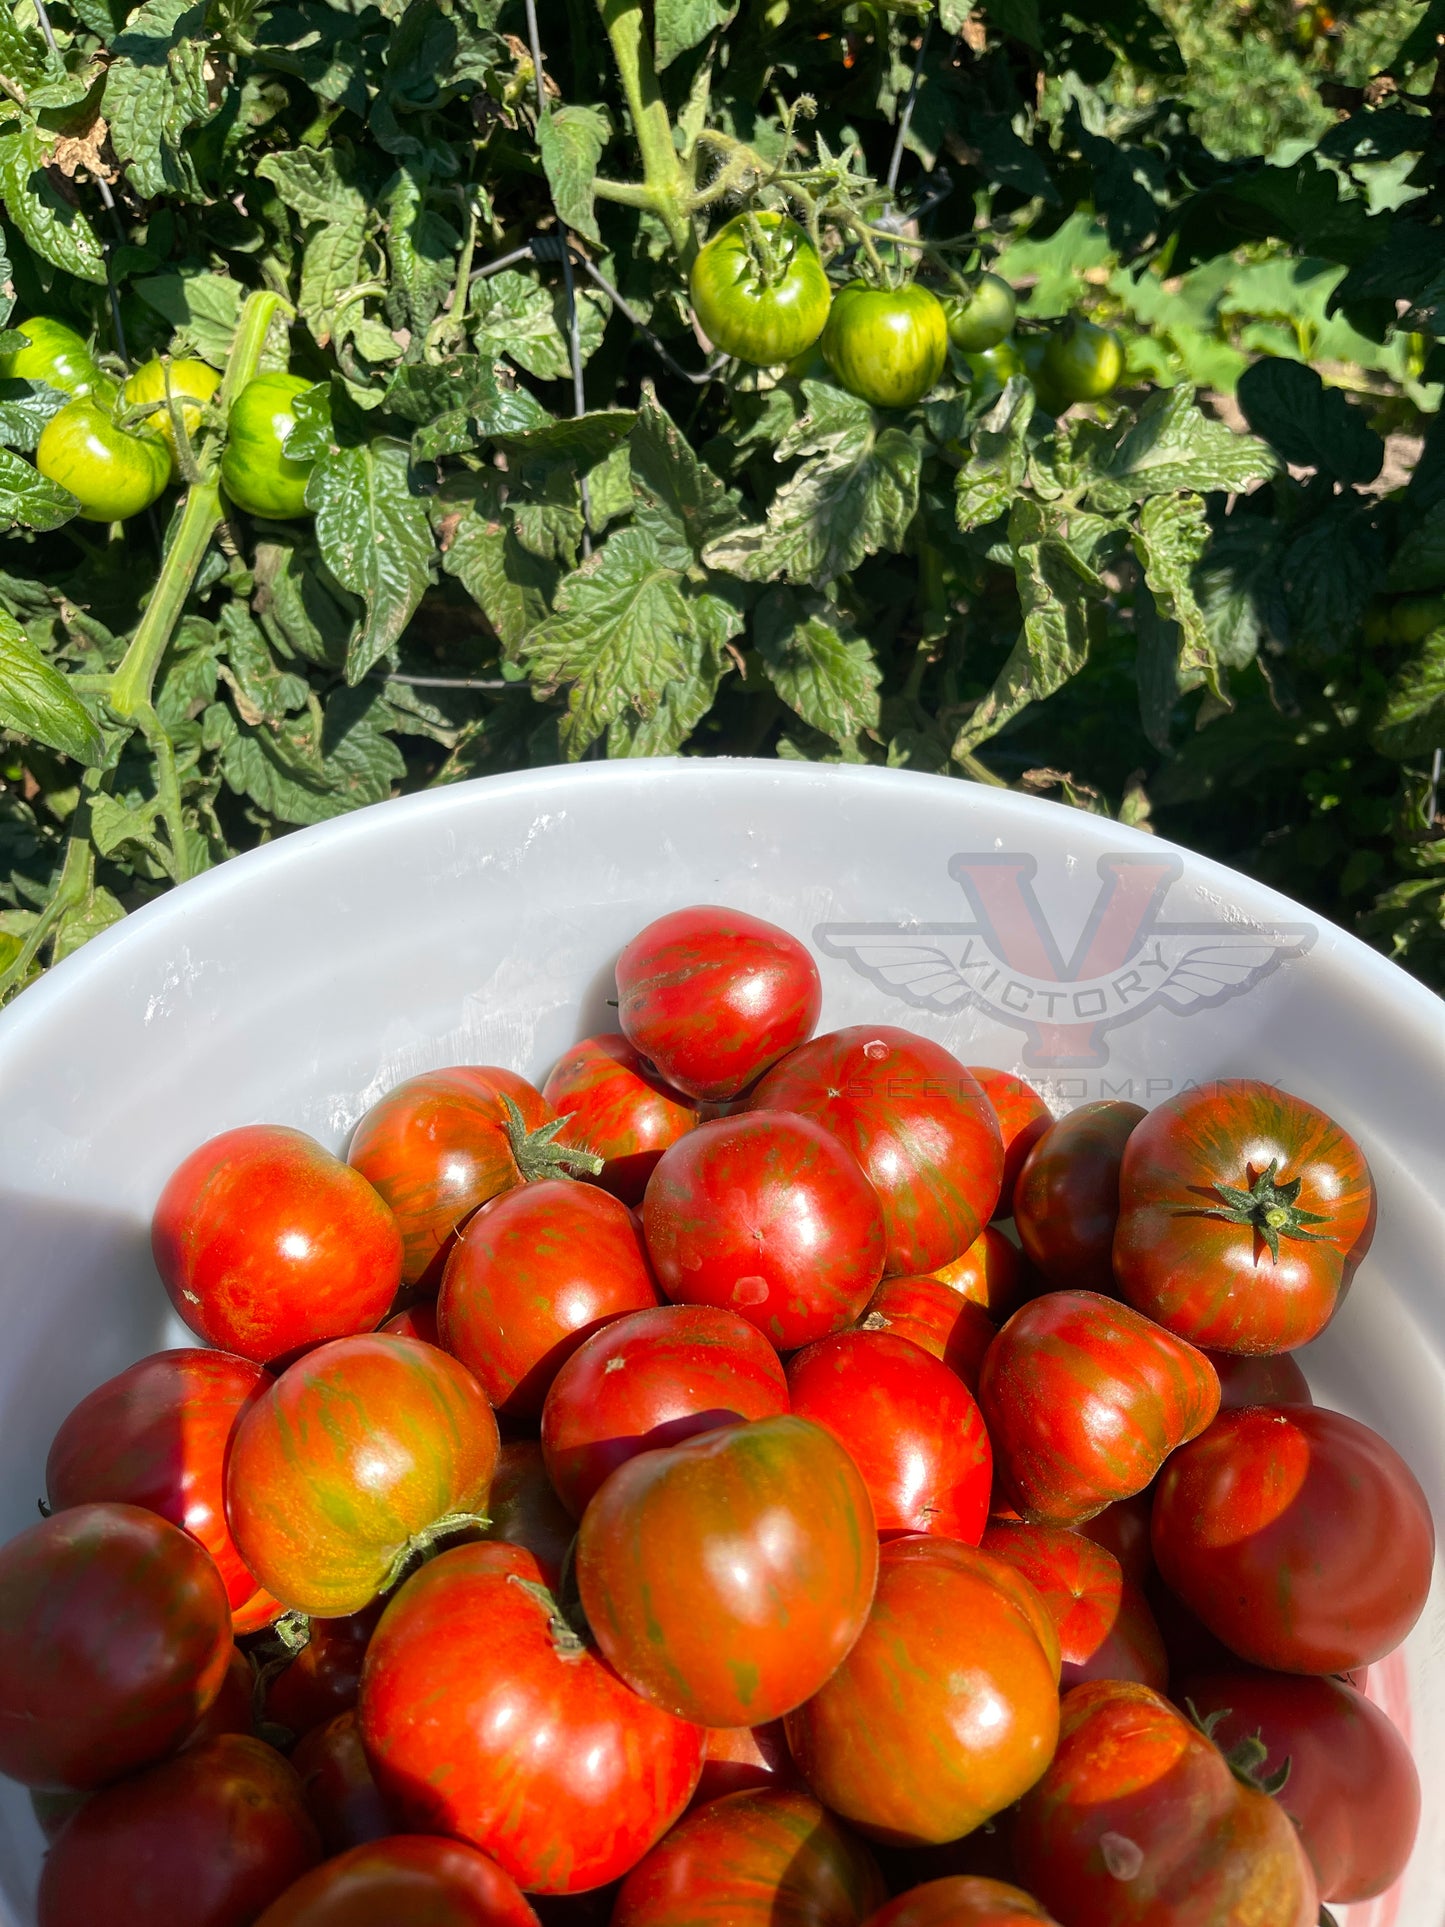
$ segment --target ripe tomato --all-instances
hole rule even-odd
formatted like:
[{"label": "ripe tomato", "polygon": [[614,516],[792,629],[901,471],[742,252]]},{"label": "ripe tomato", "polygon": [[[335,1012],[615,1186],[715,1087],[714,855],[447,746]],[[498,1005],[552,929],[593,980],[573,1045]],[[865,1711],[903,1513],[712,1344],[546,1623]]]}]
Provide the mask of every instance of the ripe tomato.
[{"label": "ripe tomato", "polygon": [[885,1247],[884,1213],[877,1194],[851,1150],[817,1120],[764,1110],[753,1111],[703,1124],[664,1154],[648,1186],[642,1214],[648,1250],[661,1286],[675,1302],[731,1309],[757,1328],[780,1351],[790,1350],[854,1323],[882,1275]]},{"label": "ripe tomato", "polygon": [[1151,1689],[1133,1682],[1094,1681],[1074,1688],[1065,1698],[1057,1753],[1047,1771],[1024,1799],[1013,1839],[1019,1875],[1038,1899],[1074,1927],[1154,1927],[1165,1921],[1184,1927],[1315,1927],[1318,1901],[1313,1875],[1292,1823],[1276,1801],[1235,1779],[1219,1750]]},{"label": "ripe tomato", "polygon": [[809,348],[821,333],[829,312],[831,292],[819,255],[803,228],[779,212],[759,210],[742,213],[727,222],[700,250],[690,271],[689,290],[694,313],[704,334],[721,352],[762,367],[785,363]]},{"label": "ripe tomato", "polygon": [[438,1331],[443,1346],[471,1369],[498,1410],[513,1418],[537,1416],[558,1369],[588,1335],[610,1319],[660,1302],[635,1214],[606,1192],[565,1179],[550,1179],[520,1187],[493,1200],[470,1221],[447,1262],[438,1299]]},{"label": "ripe tomato", "polygon": [[1150,1539],[1151,1494],[1146,1491],[1114,1503],[1071,1529],[1111,1553],[1121,1566],[1125,1579],[1141,1588],[1154,1570]]},{"label": "ripe tomato", "polygon": [[[385,1199],[395,1215],[404,1241],[402,1276],[407,1283],[436,1291],[445,1259],[461,1226],[481,1204],[531,1178],[557,1174],[562,1167],[548,1147],[547,1126],[557,1124],[551,1108],[529,1082],[501,1067],[458,1066],[422,1074],[394,1087],[362,1117],[353,1135],[347,1159]],[[520,1123],[511,1116],[509,1101],[520,1115]]]},{"label": "ripe tomato", "polygon": [[694,906],[660,918],[640,932],[623,950],[616,965],[619,1025],[632,1045],[680,1090],[698,1099],[721,1102],[735,1097],[763,1071],[813,1034],[821,1006],[821,985],[816,964],[805,947],[786,931],[743,912],[716,906]]},{"label": "ripe tomato", "polygon": [[557,1587],[576,1529],[576,1521],[558,1497],[546,1470],[541,1445],[529,1439],[504,1442],[487,1504],[491,1522],[483,1534],[488,1540],[524,1547],[535,1558],[549,1587]]},{"label": "ripe tomato", "polygon": [[783,1788],[732,1793],[689,1814],[629,1873],[616,1899],[610,1927],[675,1927],[683,1920],[698,1927],[813,1927],[858,1927],[884,1901],[887,1889],[873,1856],[804,1790]]},{"label": "ripe tomato", "polygon": [[226,1734],[94,1795],[67,1825],[45,1857],[38,1896],[38,1927],[133,1927],[136,1922],[184,1920],[189,1927],[242,1927],[320,1859],[320,1841],[305,1808],[296,1772],[278,1753],[255,1738]]},{"label": "ripe tomato", "polygon": [[965,1384],[971,1394],[976,1392],[983,1356],[998,1330],[982,1306],[954,1290],[934,1275],[917,1278],[893,1278],[881,1283],[867,1307],[859,1330],[892,1334],[896,1338],[908,1340],[942,1362]]},{"label": "ripe tomato", "polygon": [[663,1306],[617,1318],[589,1337],[561,1368],[548,1393],[542,1415],[542,1453],[553,1488],[573,1517],[580,1520],[591,1497],[615,1468],[638,1453],[663,1447],[726,1423],[776,1416],[789,1410],[787,1383],[776,1352],[754,1327],[735,1313],[709,1306]]},{"label": "ripe tomato", "polygon": [[437,1323],[435,1298],[423,1298],[392,1314],[378,1329],[381,1333],[410,1338],[441,1348]]},{"label": "ripe tomato", "polygon": [[94,1389],[66,1417],[52,1443],[46,1465],[46,1492],[52,1511],[94,1501],[114,1500],[153,1511],[190,1534],[214,1559],[233,1609],[244,1605],[257,1590],[257,1582],[243,1562],[227,1527],[224,1509],[224,1464],[229,1441],[238,1418],[272,1381],[253,1361],[221,1352],[183,1349],[152,1354]]},{"label": "ripe tomato", "polygon": [[1249,1356],[1219,1352],[1206,1352],[1220,1379],[1222,1411],[1254,1405],[1312,1405],[1314,1401],[1302,1369],[1289,1353]]},{"label": "ripe tomato", "polygon": [[100,401],[106,399],[115,386],[101,371],[89,346],[77,332],[59,320],[39,315],[16,325],[26,339],[26,346],[0,355],[0,378],[39,382],[74,398],[95,394]]},{"label": "ripe tomato", "polygon": [[359,1612],[334,1618],[314,1618],[309,1621],[307,1641],[270,1681],[265,1694],[266,1719],[298,1736],[324,1725],[356,1704],[364,1655],[382,1611],[382,1601],[374,1601]]},{"label": "ripe tomato", "polygon": [[401,1240],[393,1214],[369,1184],[305,1133],[283,1127],[256,1125],[225,1132],[192,1151],[168,1180],[155,1209],[151,1231],[153,1258],[172,1303],[184,1322],[209,1344],[265,1364],[323,1339],[374,1329],[394,1299],[400,1278]]},{"label": "ripe tomato", "polygon": [[1014,1196],[1014,1219],[1023,1251],[1053,1289],[1086,1290],[1117,1296],[1111,1256],[1119,1208],[1119,1171],[1126,1141],[1147,1112],[1138,1105],[1113,1100],[1084,1105],[1050,1125],[1030,1150],[1021,1169]]},{"label": "ripe tomato", "polygon": [[878,408],[909,408],[936,384],[945,366],[948,338],[947,315],[936,295],[916,282],[899,289],[878,288],[854,280],[836,294],[821,337],[822,352],[842,387]]},{"label": "ripe tomato", "polygon": [[1174,1449],[1203,1431],[1218,1410],[1219,1390],[1215,1372],[1201,1352],[1114,1301],[1088,1292],[1053,1292],[1024,1306],[1003,1328],[986,1355],[980,1377],[979,1400],[999,1470],[1001,1487],[1023,1518],[1034,1523],[1072,1525],[1145,1488]]},{"label": "ripe tomato", "polygon": [[1040,1595],[1052,1615],[1058,1633],[1062,1665],[1061,1686],[1066,1689],[1088,1679],[1133,1679],[1163,1692],[1168,1683],[1168,1664],[1163,1643],[1141,1591],[1126,1582],[1119,1562],[1109,1551],[1080,1534],[1063,1528],[991,1523],[982,1537],[982,1548],[1016,1567]]},{"label": "ripe tomato", "polygon": [[[1288,1762],[1288,1774],[1275,1799],[1295,1823],[1313,1867],[1322,1901],[1348,1903],[1383,1894],[1402,1874],[1414,1845],[1420,1814],[1420,1781],[1408,1747],[1387,1716],[1341,1679],[1291,1676],[1240,1667],[1189,1678],[1174,1695],[1178,1704],[1195,1712],[1226,1757],[1243,1745],[1258,1776],[1273,1776]],[[1263,1750],[1249,1745],[1256,1735]]]},{"label": "ripe tomato", "polygon": [[202,361],[191,359],[174,360],[154,358],[132,373],[120,389],[121,407],[152,410],[140,418],[140,427],[160,435],[170,454],[172,479],[180,474],[177,444],[170,406],[178,411],[187,438],[193,436],[200,427],[206,405],[221,386],[221,376]]},{"label": "ripe tomato", "polygon": [[80,1504],[42,1521],[0,1547],[0,1771],[30,1786],[80,1790],[95,1789],[181,1745],[221,1689],[234,1646],[225,1590],[214,1564],[194,1540],[152,1512],[122,1503]]},{"label": "ripe tomato", "polygon": [[1430,1585],[1435,1533],[1427,1501],[1411,1470],[1387,1442],[1363,1424],[1332,1411],[1296,1405],[1288,1408],[1255,1407],[1222,1414],[1199,1439],[1172,1457],[1158,1483],[1152,1514],[1153,1551],[1162,1579],[1229,1649],[1253,1663],[1287,1672],[1331,1674],[1375,1662],[1399,1645],[1419,1616]]},{"label": "ripe tomato", "polygon": [[318,1831],[327,1857],[393,1833],[391,1814],[375,1782],[361,1740],[355,1707],[304,1733],[291,1755],[291,1762],[300,1779],[306,1808]]},{"label": "ripe tomato", "polygon": [[993,1224],[986,1225],[977,1238],[959,1257],[930,1274],[959,1294],[981,1306],[996,1324],[1004,1321],[1030,1293],[1030,1281],[1018,1247]]},{"label": "ripe tomato", "polygon": [[80,519],[107,523],[127,520],[155,502],[163,491],[170,475],[170,457],[158,435],[130,434],[120,429],[94,397],[87,395],[70,401],[45,423],[36,446],[35,464],[40,473],[71,493],[80,504]]},{"label": "ripe tomato", "polygon": [[1072,315],[1066,323],[1049,335],[1042,354],[1040,371],[1048,391],[1068,405],[1075,402],[1099,399],[1109,394],[1118,384],[1124,370],[1124,353],[1118,335],[1081,317]]},{"label": "ripe tomato", "polygon": [[955,348],[965,354],[977,354],[996,347],[1011,334],[1016,316],[1016,303],[1012,288],[1000,276],[984,271],[964,290],[943,296],[949,338]]},{"label": "ripe tomato", "polygon": [[797,1776],[788,1747],[782,1719],[754,1728],[707,1728],[703,1768],[692,1801],[692,1809],[729,1794],[770,1788],[775,1789],[797,1785]]},{"label": "ripe tomato", "polygon": [[1239,1078],[1188,1090],[1158,1106],[1130,1138],[1121,1167],[1119,1220],[1114,1242],[1114,1269],[1125,1300],[1180,1335],[1211,1349],[1240,1353],[1269,1353],[1293,1349],[1316,1336],[1328,1323],[1373,1233],[1376,1195],[1363,1154],[1351,1138],[1314,1106],[1265,1084]]},{"label": "ripe tomato", "polygon": [[537,1927],[537,1916],[515,1884],[488,1856],[461,1842],[423,1835],[397,1835],[354,1847],[303,1877],[267,1910],[255,1927]]},{"label": "ripe tomato", "polygon": [[225,1734],[253,1734],[253,1719],[255,1672],[249,1659],[239,1646],[233,1646],[219,1692],[183,1744],[188,1748]]},{"label": "ripe tomato", "polygon": [[267,1589],[292,1609],[329,1618],[359,1612],[389,1583],[408,1552],[420,1552],[456,1516],[481,1512],[500,1449],[496,1421],[478,1384],[457,1360],[417,1341],[373,1334],[334,1341],[309,1353],[288,1369],[244,1417],[233,1440],[227,1471],[227,1512],[236,1543]]},{"label": "ripe tomato", "polygon": [[220,472],[225,493],[235,505],[251,515],[272,519],[290,519],[306,515],[306,488],[313,464],[285,454],[285,444],[295,427],[294,401],[316,384],[288,373],[266,373],[254,377],[231,402]]},{"label": "ripe tomato", "polygon": [[955,1840],[1016,1800],[1040,1775],[1053,1752],[1059,1714],[1057,1648],[1042,1602],[1022,1603],[1030,1590],[1017,1572],[969,1548],[940,1538],[906,1538],[882,1547],[876,1600],[862,1634],[827,1684],[786,1719],[790,1747],[806,1781],[824,1804],[868,1836],[898,1846]]},{"label": "ripe tomato", "polygon": [[847,1450],[864,1477],[880,1534],[930,1533],[977,1545],[987,1520],[993,1458],[982,1417],[969,1389],[945,1365],[905,1338],[879,1331],[852,1331],[826,1338],[794,1355],[786,1377],[794,1414],[827,1428]]},{"label": "ripe tomato", "polygon": [[994,1216],[1005,1218],[1012,1216],[1014,1191],[1019,1172],[1032,1146],[1053,1122],[1051,1113],[1039,1094],[1016,1074],[982,1066],[968,1066],[970,1073],[981,1086],[999,1124],[1004,1147],[1004,1164],[1000,1194]]},{"label": "ripe tomato", "polygon": [[952,1263],[978,1238],[996,1203],[1002,1170],[1002,1142],[994,1114],[977,1082],[949,1052],[928,1040],[894,1027],[855,1026],[814,1039],[777,1065],[750,1094],[747,1108],[792,1111],[817,1120],[853,1152],[882,1200],[888,1243],[884,1274],[918,1275]]},{"label": "ripe tomato", "polygon": [[699,1122],[696,1103],[671,1089],[619,1032],[594,1036],[575,1045],[554,1065],[541,1094],[557,1112],[572,1119],[568,1137],[584,1143],[605,1160],[596,1182],[629,1205],[640,1205],[648,1180],[662,1153]]},{"label": "ripe tomato", "polygon": [[1050,1917],[1032,1897],[1005,1881],[963,1875],[934,1880],[903,1893],[870,1918],[865,1927],[1057,1927]]},{"label": "ripe tomato", "polygon": [[359,1711],[362,1736],[378,1784],[404,1822],[419,1830],[454,1834],[489,1852],[521,1886],[538,1893],[578,1893],[606,1883],[631,1868],[685,1808],[701,1768],[704,1732],[636,1696],[566,1624],[543,1587],[538,1564],[519,1546],[474,1543],[446,1552],[413,1575],[390,1602],[367,1655]]},{"label": "ripe tomato", "polygon": [[851,1458],[823,1427],[786,1415],[709,1432],[630,1460],[613,1472],[586,1510],[576,1546],[576,1571],[583,1607],[601,1650],[630,1686],[657,1704],[705,1726],[757,1725],[775,1718],[814,1693],[846,1654],[867,1616],[877,1569],[877,1539],[867,1489]]}]

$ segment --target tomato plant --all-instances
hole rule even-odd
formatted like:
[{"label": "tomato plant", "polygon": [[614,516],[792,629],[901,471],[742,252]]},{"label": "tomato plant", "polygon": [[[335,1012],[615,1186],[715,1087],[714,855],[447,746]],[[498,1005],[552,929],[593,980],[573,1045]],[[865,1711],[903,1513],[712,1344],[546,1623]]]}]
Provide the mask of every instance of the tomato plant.
[{"label": "tomato plant", "polygon": [[1146,1114],[1141,1105],[1109,1099],[1081,1106],[1051,1125],[1034,1143],[1019,1172],[1014,1195],[1014,1219],[1023,1251],[1054,1289],[1080,1289],[1116,1295],[1111,1255],[1119,1209],[1119,1169],[1128,1137]]},{"label": "tomato plant", "polygon": [[425,1922],[428,1927],[536,1927],[536,1915],[516,1885],[488,1856],[460,1841],[420,1835],[395,1835],[378,1841],[355,1846],[302,1877],[264,1912],[256,1927],[390,1927],[401,1921]]},{"label": "tomato plant", "polygon": [[36,446],[36,465],[41,475],[76,498],[82,520],[120,523],[140,513],[159,498],[170,476],[170,458],[158,435],[131,434],[119,428],[91,394],[70,401],[46,422]]},{"label": "tomato plant", "polygon": [[541,1090],[544,1099],[557,1112],[572,1119],[568,1134],[605,1160],[596,1181],[629,1206],[640,1205],[650,1175],[663,1152],[698,1123],[696,1103],[668,1087],[623,1035],[609,1033],[582,1040],[565,1053],[553,1068]]},{"label": "tomato plant", "polygon": [[289,454],[286,446],[296,426],[294,402],[314,384],[299,376],[273,373],[258,375],[235,396],[228,413],[226,446],[219,472],[226,496],[250,515],[276,519],[296,518],[307,513],[306,492],[312,464]]},{"label": "tomato plant", "polygon": [[764,210],[734,216],[701,247],[690,270],[689,291],[694,313],[705,335],[724,353],[763,366],[789,362],[816,342],[828,317],[831,294],[825,270],[809,237],[796,223],[775,212]]},{"label": "tomato plant", "polygon": [[841,289],[834,298],[821,339],[822,353],[842,386],[852,394],[880,408],[901,409],[910,407],[935,386],[944,368],[948,339],[947,313],[935,293],[916,282],[894,290],[854,280]]},{"label": "tomato plant", "polygon": [[1168,1682],[1168,1667],[1164,1646],[1142,1593],[1125,1579],[1120,1563],[1109,1550],[1077,1532],[1059,1528],[992,1522],[981,1539],[982,1548],[1016,1567],[1037,1591],[1053,1617],[1059,1640],[1064,1690],[1088,1679],[1131,1679],[1164,1692]]}]

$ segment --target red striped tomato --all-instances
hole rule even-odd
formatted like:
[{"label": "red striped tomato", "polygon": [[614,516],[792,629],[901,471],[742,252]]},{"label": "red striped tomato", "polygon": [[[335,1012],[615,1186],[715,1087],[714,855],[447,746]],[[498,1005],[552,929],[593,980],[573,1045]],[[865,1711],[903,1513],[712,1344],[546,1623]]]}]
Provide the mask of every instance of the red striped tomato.
[{"label": "red striped tomato", "polygon": [[1146,1601],[1137,1587],[1126,1582],[1118,1560],[1109,1551],[1080,1534],[1063,1528],[992,1522],[983,1535],[982,1549],[1006,1561],[1023,1574],[1047,1605],[1058,1631],[1062,1668],[1061,1685],[1066,1689],[1090,1678],[1131,1679],[1164,1691],[1168,1682],[1168,1664],[1163,1643]]},{"label": "red striped tomato", "polygon": [[1053,1289],[1085,1289],[1117,1297],[1112,1262],[1113,1241],[1119,1212],[1119,1175],[1125,1144],[1146,1113],[1141,1106],[1117,1100],[1083,1105],[1052,1124],[1035,1142],[1020,1170],[1014,1194],[1014,1219],[1023,1252]]},{"label": "red striped tomato", "polygon": [[596,1182],[629,1205],[640,1205],[649,1178],[663,1152],[698,1124],[697,1102],[670,1088],[622,1034],[610,1033],[584,1039],[563,1055],[548,1077],[541,1092],[547,1102],[570,1119],[569,1140],[582,1143],[605,1160]]},{"label": "red striped tomato", "polygon": [[886,1333],[912,1342],[946,1365],[975,1394],[983,1356],[997,1334],[997,1327],[982,1307],[930,1274],[917,1278],[895,1278],[883,1281],[869,1302],[859,1329]]}]

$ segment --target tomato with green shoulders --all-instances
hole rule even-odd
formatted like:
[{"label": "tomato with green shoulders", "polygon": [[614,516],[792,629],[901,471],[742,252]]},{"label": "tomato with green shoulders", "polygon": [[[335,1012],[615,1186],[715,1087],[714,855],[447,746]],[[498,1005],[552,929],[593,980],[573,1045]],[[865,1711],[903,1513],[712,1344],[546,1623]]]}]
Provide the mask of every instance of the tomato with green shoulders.
[{"label": "tomato with green shoulders", "polygon": [[773,210],[758,210],[738,215],[727,223],[701,249],[690,272],[689,289],[695,317],[706,336],[720,351],[756,366],[786,364],[805,352],[819,337],[829,314],[831,295],[823,264],[807,233],[796,222]]},{"label": "tomato with green shoulders", "polygon": [[985,353],[1003,343],[1012,331],[1016,315],[1016,301],[1010,285],[995,273],[983,272],[966,285],[942,297],[949,337],[954,347],[964,354]]},{"label": "tomato with green shoulders", "polygon": [[44,424],[34,458],[40,473],[77,497],[81,519],[106,523],[125,521],[151,505],[160,496],[170,476],[170,457],[164,443],[154,434],[130,434],[118,427],[90,395],[71,400]]},{"label": "tomato with green shoulders", "polygon": [[16,331],[26,337],[26,345],[0,356],[0,377],[41,382],[74,398],[94,395],[103,400],[114,394],[115,383],[102,372],[89,346],[74,329],[51,317],[37,316],[16,325]]},{"label": "tomato with green shoulders", "polygon": [[155,357],[133,372],[123,384],[119,399],[123,408],[151,410],[137,422],[141,430],[159,434],[170,452],[172,477],[179,475],[178,453],[171,409],[165,405],[169,400],[176,405],[187,439],[196,435],[206,407],[221,385],[221,375],[205,363],[194,359],[171,360]]},{"label": "tomato with green shoulders", "polygon": [[924,395],[938,382],[946,360],[948,333],[945,309],[936,295],[916,282],[900,289],[877,288],[855,280],[836,294],[821,340],[823,354],[844,389],[877,407],[906,409]]},{"label": "tomato with green shoulders", "polygon": [[248,514],[272,520],[294,519],[307,513],[305,494],[313,463],[294,459],[285,452],[285,443],[297,424],[293,404],[315,384],[302,377],[281,372],[258,375],[242,389],[231,404],[228,417],[228,439],[221,465],[221,479],[227,497]]}]

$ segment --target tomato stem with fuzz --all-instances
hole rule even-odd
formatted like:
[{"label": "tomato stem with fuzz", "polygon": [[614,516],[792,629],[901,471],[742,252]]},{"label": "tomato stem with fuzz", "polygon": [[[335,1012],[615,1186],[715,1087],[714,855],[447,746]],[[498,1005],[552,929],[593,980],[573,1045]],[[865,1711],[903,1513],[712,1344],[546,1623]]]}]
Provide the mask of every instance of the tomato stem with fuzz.
[{"label": "tomato stem with fuzz", "polygon": [[686,182],[673,137],[672,126],[659,84],[640,0],[599,0],[600,12],[612,49],[633,125],[633,131],[643,162],[645,182],[653,212],[662,220],[685,273],[698,247],[692,221],[684,210]]},{"label": "tomato stem with fuzz", "polygon": [[1233,1224],[1248,1225],[1264,1240],[1274,1261],[1278,1262],[1280,1237],[1285,1237],[1314,1242],[1322,1241],[1321,1235],[1306,1228],[1310,1225],[1327,1222],[1327,1215],[1303,1210],[1296,1204],[1303,1180],[1297,1178],[1282,1184],[1276,1181],[1280,1161],[1275,1158],[1246,1191],[1217,1182],[1213,1188],[1223,1201],[1220,1206],[1207,1209],[1204,1214]]},{"label": "tomato stem with fuzz", "polygon": [[508,1583],[516,1585],[533,1599],[547,1615],[549,1633],[555,1651],[560,1658],[569,1659],[580,1657],[587,1649],[588,1641],[563,1610],[553,1593],[544,1584],[524,1579],[519,1574],[507,1574]]},{"label": "tomato stem with fuzz", "polygon": [[430,1561],[443,1549],[442,1542],[453,1535],[469,1530],[484,1532],[492,1522],[489,1514],[477,1512],[462,1512],[441,1516],[425,1528],[411,1535],[395,1556],[377,1595],[381,1597],[391,1592],[417,1567]]},{"label": "tomato stem with fuzz", "polygon": [[1218,1726],[1230,1716],[1231,1708],[1220,1708],[1202,1717],[1191,1699],[1185,1699],[1185,1709],[1189,1718],[1199,1731],[1219,1749],[1235,1778],[1252,1789],[1272,1797],[1277,1796],[1287,1784],[1292,1770],[1292,1757],[1287,1755],[1273,1774],[1263,1775],[1260,1771],[1269,1755],[1260,1730],[1242,1738],[1226,1751],[1215,1737]]},{"label": "tomato stem with fuzz", "polygon": [[593,1176],[601,1172],[606,1160],[591,1151],[555,1143],[556,1137],[569,1121],[565,1114],[529,1132],[524,1116],[511,1098],[504,1093],[501,1100],[507,1114],[505,1129],[514,1161],[524,1182],[534,1182],[544,1178],[572,1178],[579,1172]]}]

